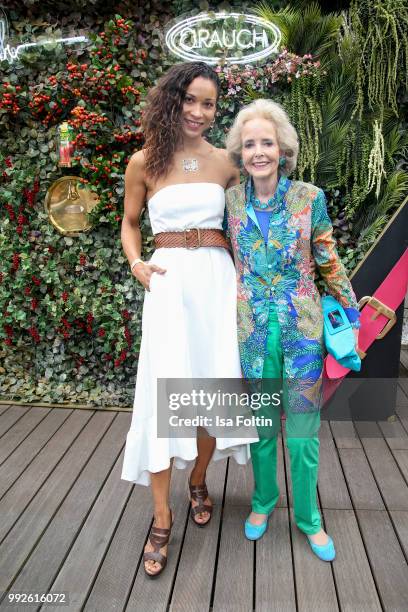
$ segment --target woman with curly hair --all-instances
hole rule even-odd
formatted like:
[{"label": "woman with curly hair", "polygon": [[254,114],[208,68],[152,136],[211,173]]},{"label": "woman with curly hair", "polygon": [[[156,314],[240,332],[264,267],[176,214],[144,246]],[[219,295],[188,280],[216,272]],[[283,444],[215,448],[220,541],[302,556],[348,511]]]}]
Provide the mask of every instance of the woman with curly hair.
[{"label": "woman with curly hair", "polygon": [[[211,458],[218,459],[231,455],[241,464],[249,459],[249,440],[207,437],[158,437],[157,380],[173,378],[241,378],[236,323],[236,280],[234,267],[222,229],[225,207],[224,189],[239,182],[239,173],[229,160],[226,151],[213,146],[202,136],[214,123],[219,90],[218,75],[202,61],[174,65],[150,92],[144,116],[145,148],[131,156],[125,175],[125,206],[121,233],[122,243],[133,275],[145,288],[142,322],[142,335],[131,427],[127,435],[122,478],[143,485],[151,484],[154,503],[154,524],[144,553],[144,569],[149,576],[156,576],[165,568],[167,548],[173,518],[169,506],[169,491],[172,462],[180,469],[195,459],[189,482],[192,520],[202,528],[211,518],[212,506],[205,483],[206,470]],[[149,263],[141,259],[141,235],[139,219],[146,204],[149,213],[156,249]]]}]

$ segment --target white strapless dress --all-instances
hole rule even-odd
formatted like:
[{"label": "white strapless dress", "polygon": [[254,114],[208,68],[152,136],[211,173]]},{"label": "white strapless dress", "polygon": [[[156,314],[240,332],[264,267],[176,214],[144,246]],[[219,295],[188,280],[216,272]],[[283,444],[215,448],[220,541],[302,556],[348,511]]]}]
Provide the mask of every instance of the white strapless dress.
[{"label": "white strapless dress", "polygon": [[[241,378],[237,333],[236,304],[236,275],[232,258],[225,248],[201,247],[195,250],[183,248],[160,248],[155,251],[150,261],[167,270],[164,275],[153,273],[150,284],[150,292],[145,292],[142,321],[142,335],[131,426],[127,436],[121,479],[144,485],[150,484],[150,472],[158,472],[168,468],[173,456],[175,468],[184,468],[198,456],[196,438],[162,438],[157,436],[157,378]],[[222,229],[225,204],[224,189],[217,183],[171,184],[159,190],[147,203],[153,234],[168,231],[180,231],[192,227]],[[213,460],[233,456],[239,464],[245,464],[250,456],[249,443],[257,440],[255,428],[255,437],[217,438]]]}]

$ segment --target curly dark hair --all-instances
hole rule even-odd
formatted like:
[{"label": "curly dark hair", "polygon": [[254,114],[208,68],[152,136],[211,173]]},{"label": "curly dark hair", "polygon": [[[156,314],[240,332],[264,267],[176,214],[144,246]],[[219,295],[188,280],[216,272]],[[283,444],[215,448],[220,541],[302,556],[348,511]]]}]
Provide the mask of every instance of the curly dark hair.
[{"label": "curly dark hair", "polygon": [[183,104],[188,86],[197,77],[202,77],[211,80],[216,86],[218,100],[220,89],[220,83],[217,73],[209,66],[203,62],[187,62],[173,65],[164,76],[160,78],[156,86],[150,90],[147,99],[147,104],[142,121],[145,135],[145,168],[147,176],[157,180],[160,176],[166,175],[169,170],[173,156],[181,140],[182,135],[181,128],[181,116]]}]

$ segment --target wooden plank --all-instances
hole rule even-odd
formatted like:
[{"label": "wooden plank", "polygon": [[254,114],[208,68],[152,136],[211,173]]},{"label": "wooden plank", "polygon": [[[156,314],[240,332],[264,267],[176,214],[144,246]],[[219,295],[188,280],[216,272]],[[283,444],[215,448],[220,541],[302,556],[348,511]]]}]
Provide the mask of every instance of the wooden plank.
[{"label": "wooden plank", "polygon": [[[152,519],[151,488],[136,486],[132,495],[135,499],[132,512],[125,511],[84,609],[98,611],[107,607],[111,609],[123,609],[124,605],[142,556],[146,538]],[[209,493],[214,505],[213,517],[208,527],[202,529],[197,527],[189,519],[185,536],[172,597],[171,609],[191,610],[209,609],[218,534],[227,460],[222,460],[209,465],[207,476]],[[181,519],[185,518],[186,508],[182,508]],[[170,546],[168,555],[177,555]],[[187,599],[192,605],[187,608],[183,606]],[[181,473],[180,477],[187,479],[187,473]],[[141,589],[146,589],[141,579]],[[185,486],[185,500],[187,500],[187,490]],[[134,537],[134,532],[138,533],[138,538]],[[138,519],[135,525],[135,515]],[[144,577],[146,582],[150,578]]]},{"label": "wooden plank", "polygon": [[406,380],[403,379],[399,379],[398,384],[396,398],[396,405],[399,406],[408,406],[408,386]]},{"label": "wooden plank", "polygon": [[294,567],[298,605],[298,610],[302,612],[315,612],[319,610],[334,612],[338,610],[338,604],[332,570],[331,563],[323,562],[314,555],[307,540],[307,536],[298,529],[294,521],[293,511],[291,508],[291,525]]},{"label": "wooden plank", "polygon": [[226,488],[225,499],[229,504],[242,506],[246,504],[250,506],[254,485],[253,473],[251,461],[250,459],[246,465],[239,465],[233,460],[229,462],[227,483]]},{"label": "wooden plank", "polygon": [[[114,531],[121,516],[123,509],[127,502],[132,486],[129,482],[120,479],[122,469],[124,450],[117,459],[117,460],[89,514],[58,574],[49,590],[59,593],[63,591],[70,592],[70,600],[69,607],[70,611],[81,610],[89,592]],[[55,606],[51,604],[42,606],[41,611],[59,609],[63,610],[64,606]]]},{"label": "wooden plank", "polygon": [[399,362],[398,373],[398,378],[407,378],[408,376],[408,371],[401,362]]},{"label": "wooden plank", "polygon": [[408,370],[408,349],[404,348],[402,348],[400,354],[400,360],[405,369]]},{"label": "wooden plank", "polygon": [[[209,493],[214,505],[213,516],[209,525],[204,528],[200,528],[193,524],[192,519],[188,520],[183,545],[182,552],[176,576],[170,608],[171,612],[183,612],[187,610],[194,610],[194,612],[206,612],[210,609],[213,581],[214,568],[216,563],[218,539],[227,466],[227,459],[209,465],[207,481]],[[230,464],[236,462],[230,459]]]},{"label": "wooden plank", "polygon": [[355,448],[338,449],[339,456],[349,489],[354,508],[383,510],[385,507],[380,493],[365,455],[364,450]]},{"label": "wooden plank", "polygon": [[23,473],[25,469],[41,451],[42,447],[46,445],[47,443],[70,415],[73,410],[63,409],[60,409],[51,411],[40,424],[8,458],[0,467],[0,499],[19,477]]},{"label": "wooden plank", "polygon": [[327,532],[333,539],[336,550],[336,557],[332,565],[335,579],[340,608],[344,612],[374,612],[382,610],[375,584],[355,515],[352,510],[336,510],[324,509],[324,519]]},{"label": "wooden plank", "polygon": [[394,450],[392,451],[396,462],[404,477],[406,482],[408,482],[408,451],[406,450]]},{"label": "wooden plank", "polygon": [[63,424],[55,434],[42,449],[22,474],[14,483],[0,501],[0,513],[4,518],[0,524],[0,542],[4,537],[53,470],[91,416],[92,411],[75,411]]},{"label": "wooden plank", "polygon": [[[75,541],[56,578],[49,589],[54,592],[69,592],[69,608],[72,612],[81,610],[91,587],[110,542],[112,536],[131,492],[131,484],[120,478],[122,468],[124,451],[122,451],[118,458]],[[45,605],[40,609],[44,612],[59,609],[63,610],[64,606]]]},{"label": "wooden plank", "polygon": [[408,510],[408,487],[388,446],[383,438],[380,430],[376,423],[372,423],[370,428],[377,437],[362,437],[361,440],[371,468],[388,510]]},{"label": "wooden plank", "polygon": [[408,397],[408,378],[403,377],[405,378],[400,378],[398,381],[398,387],[400,387],[404,394],[405,398],[403,399],[404,403],[404,405],[408,405],[407,403]]},{"label": "wooden plank", "polygon": [[8,410],[11,405],[9,404],[0,404],[0,415],[4,413],[7,409]]},{"label": "wooden plank", "polygon": [[354,424],[362,444],[363,446],[363,439],[383,439],[383,435],[377,424],[377,422],[373,420],[374,421],[355,421]]},{"label": "wooden plank", "polygon": [[391,421],[381,421],[377,423],[388,445],[392,449],[408,449],[408,435],[404,428],[399,420]]},{"label": "wooden plank", "polygon": [[[254,483],[252,465],[250,460],[245,466],[240,466],[233,459],[229,465],[225,504],[242,506],[246,504],[250,508],[254,487]],[[285,477],[285,471],[283,455],[283,449],[282,436],[279,434],[277,449],[278,465],[277,469],[278,473],[278,484],[280,492],[280,496],[277,503],[277,507],[287,507],[287,499]]]},{"label": "wooden plank", "polygon": [[23,417],[16,422],[2,437],[0,449],[0,464],[4,462],[7,458],[32,431],[41,421],[49,413],[50,409],[46,408],[37,407],[31,409],[25,413]]},{"label": "wooden plank", "polygon": [[396,409],[396,413],[398,421],[399,421],[406,432],[408,433],[408,406],[404,407],[401,407],[397,406]]},{"label": "wooden plank", "polygon": [[256,571],[255,608],[256,612],[293,612],[296,608],[295,584],[294,580],[288,509],[276,507],[270,518],[268,530],[261,540],[256,543]]},{"label": "wooden plank", "polygon": [[353,423],[351,420],[345,420],[343,421],[330,421],[330,426],[337,448],[361,448],[361,443],[358,436]]},{"label": "wooden plank", "polygon": [[360,528],[377,586],[378,591],[384,610],[407,610],[408,592],[408,567],[389,517],[387,511],[358,510],[357,515]]},{"label": "wooden plank", "polygon": [[8,410],[3,413],[0,418],[0,437],[4,435],[8,430],[10,428],[30,409],[25,406],[11,406]]},{"label": "wooden plank", "polygon": [[352,506],[344,476],[334,442],[331,434],[330,427],[328,422],[322,422],[321,429],[319,455],[319,464],[318,487],[321,504],[322,508],[343,509],[351,509]]},{"label": "wooden plank", "polygon": [[168,549],[168,561],[165,571],[156,579],[152,580],[145,575],[144,569],[141,564],[137,569],[135,581],[125,610],[133,611],[138,610],[147,610],[151,612],[167,611],[170,600],[172,587],[177,569],[177,565],[183,542],[184,535],[188,518],[188,496],[187,479],[193,465],[186,470],[173,469],[170,493],[170,504],[175,517]]},{"label": "wooden plank", "polygon": [[145,543],[152,521],[152,496],[150,487],[133,486],[131,495],[115,532],[107,553],[104,559],[89,596],[83,609],[88,612],[92,611],[99,612],[103,610],[123,610],[132,587],[134,577],[141,560]]},{"label": "wooden plank", "polygon": [[[76,538],[123,444],[130,422],[128,415],[118,414],[109,429],[105,431],[115,413],[102,412],[94,415],[55,470],[50,478],[40,490],[0,548],[0,555],[2,559],[0,588],[5,589],[19,570],[23,566],[11,590],[26,592],[31,590],[48,591],[73,542]],[[89,564],[91,557],[86,554],[85,558]]]},{"label": "wooden plank", "polygon": [[398,538],[406,559],[408,559],[408,512],[404,511],[392,511],[389,513],[393,523],[394,529],[398,536]]},{"label": "wooden plank", "polygon": [[248,505],[241,506],[231,504],[226,506],[224,511],[222,527],[213,605],[212,612],[247,612],[253,609],[254,543],[246,539],[243,534],[244,522],[248,514]]}]

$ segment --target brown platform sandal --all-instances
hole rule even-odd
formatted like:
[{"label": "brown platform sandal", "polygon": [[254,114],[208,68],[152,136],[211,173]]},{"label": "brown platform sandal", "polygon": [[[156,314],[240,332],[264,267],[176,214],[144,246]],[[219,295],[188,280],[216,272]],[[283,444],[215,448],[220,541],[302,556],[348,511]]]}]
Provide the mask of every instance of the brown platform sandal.
[{"label": "brown platform sandal", "polygon": [[[173,514],[171,510],[171,523],[170,528],[158,528],[153,525],[149,536],[149,540],[154,549],[153,551],[143,553],[143,560],[145,573],[151,578],[157,577],[165,569],[167,562],[167,556],[160,553],[160,549],[164,546],[168,544],[174,520]],[[154,572],[148,571],[146,567],[145,562],[150,560],[159,563],[161,566],[159,570]]]},{"label": "brown platform sandal", "polygon": [[[197,526],[202,527],[206,526],[210,522],[212,515],[213,507],[212,505],[204,504],[205,499],[208,497],[208,491],[205,483],[198,485],[191,485],[190,480],[188,484],[190,492],[191,500],[198,502],[198,505],[190,508],[190,516],[193,521]],[[208,512],[210,516],[207,521],[201,523],[196,521],[195,518],[196,515],[203,512]]]}]

